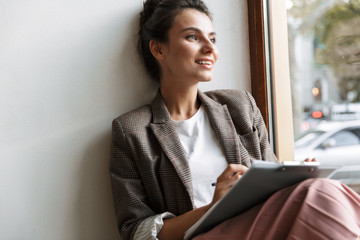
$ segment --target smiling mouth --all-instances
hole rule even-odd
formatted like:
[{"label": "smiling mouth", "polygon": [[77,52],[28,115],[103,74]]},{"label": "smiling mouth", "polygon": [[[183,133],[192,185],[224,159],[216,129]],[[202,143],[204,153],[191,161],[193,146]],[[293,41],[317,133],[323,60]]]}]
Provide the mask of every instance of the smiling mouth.
[{"label": "smiling mouth", "polygon": [[201,65],[210,65],[213,63],[210,61],[194,61],[197,63]]},{"label": "smiling mouth", "polygon": [[349,59],[349,61],[347,63],[351,65],[360,65],[360,59],[356,58],[356,60],[354,57],[353,59]]}]

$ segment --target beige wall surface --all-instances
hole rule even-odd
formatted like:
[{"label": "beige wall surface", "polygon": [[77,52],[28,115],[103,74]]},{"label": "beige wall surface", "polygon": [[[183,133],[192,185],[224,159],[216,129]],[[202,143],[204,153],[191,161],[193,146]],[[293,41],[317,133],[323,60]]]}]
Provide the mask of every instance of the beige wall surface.
[{"label": "beige wall surface", "polygon": [[[14,1],[0,0],[0,107],[1,111],[0,132],[0,239],[73,240],[119,239],[112,204],[108,172],[111,132],[110,126],[113,118],[140,105],[148,103],[153,97],[157,89],[146,76],[136,51],[137,17],[142,5],[142,0],[131,1],[119,0],[89,0],[85,1],[59,0],[20,0]],[[225,1],[205,0],[214,14],[215,29],[218,34],[218,44],[221,54],[213,81],[200,87],[204,90],[219,88],[238,88],[250,90],[247,15],[246,0],[229,0]]]}]

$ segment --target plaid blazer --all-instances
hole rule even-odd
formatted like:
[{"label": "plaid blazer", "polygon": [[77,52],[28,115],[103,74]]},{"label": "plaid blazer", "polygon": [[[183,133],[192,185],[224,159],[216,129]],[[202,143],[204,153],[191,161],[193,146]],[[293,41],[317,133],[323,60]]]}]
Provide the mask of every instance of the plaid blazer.
[{"label": "plaid blazer", "polygon": [[[168,211],[178,216],[194,208],[192,184],[190,171],[186,156],[168,111],[159,91],[152,103],[122,115],[114,120],[112,124],[112,143],[110,168],[114,205],[119,232],[123,239],[132,239],[137,227],[144,218]],[[260,159],[270,161],[278,161],[269,146],[266,126],[252,96],[247,91],[227,90],[217,90],[204,93],[198,90],[198,96],[207,113],[215,133],[218,138],[226,159],[228,163],[240,163],[250,167],[252,159]]]}]

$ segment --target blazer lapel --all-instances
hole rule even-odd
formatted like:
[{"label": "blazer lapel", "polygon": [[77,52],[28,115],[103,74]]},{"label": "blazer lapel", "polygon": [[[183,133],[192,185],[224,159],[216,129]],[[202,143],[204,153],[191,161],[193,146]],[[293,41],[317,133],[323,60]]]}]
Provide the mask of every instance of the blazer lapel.
[{"label": "blazer lapel", "polygon": [[154,134],[161,146],[163,150],[173,165],[178,175],[185,187],[193,203],[193,193],[191,175],[190,169],[186,155],[179,138],[174,125],[160,93],[159,90],[152,104],[153,118],[153,123],[150,124],[152,130]]},{"label": "blazer lapel", "polygon": [[222,105],[210,98],[200,91],[198,91],[198,95],[208,115],[210,121],[214,129],[216,135],[219,140],[221,146],[223,150],[228,163],[241,163],[240,154],[240,148],[241,148],[239,139],[235,128],[232,121],[230,114],[226,105]]}]

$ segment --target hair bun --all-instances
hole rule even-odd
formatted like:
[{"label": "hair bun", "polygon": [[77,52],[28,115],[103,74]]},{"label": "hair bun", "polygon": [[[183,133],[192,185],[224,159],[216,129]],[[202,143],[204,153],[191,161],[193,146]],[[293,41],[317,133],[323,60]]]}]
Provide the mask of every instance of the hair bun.
[{"label": "hair bun", "polygon": [[150,19],[156,9],[162,1],[163,0],[146,0],[143,5],[143,10],[140,14],[140,24],[141,26],[144,25],[147,20]]}]

